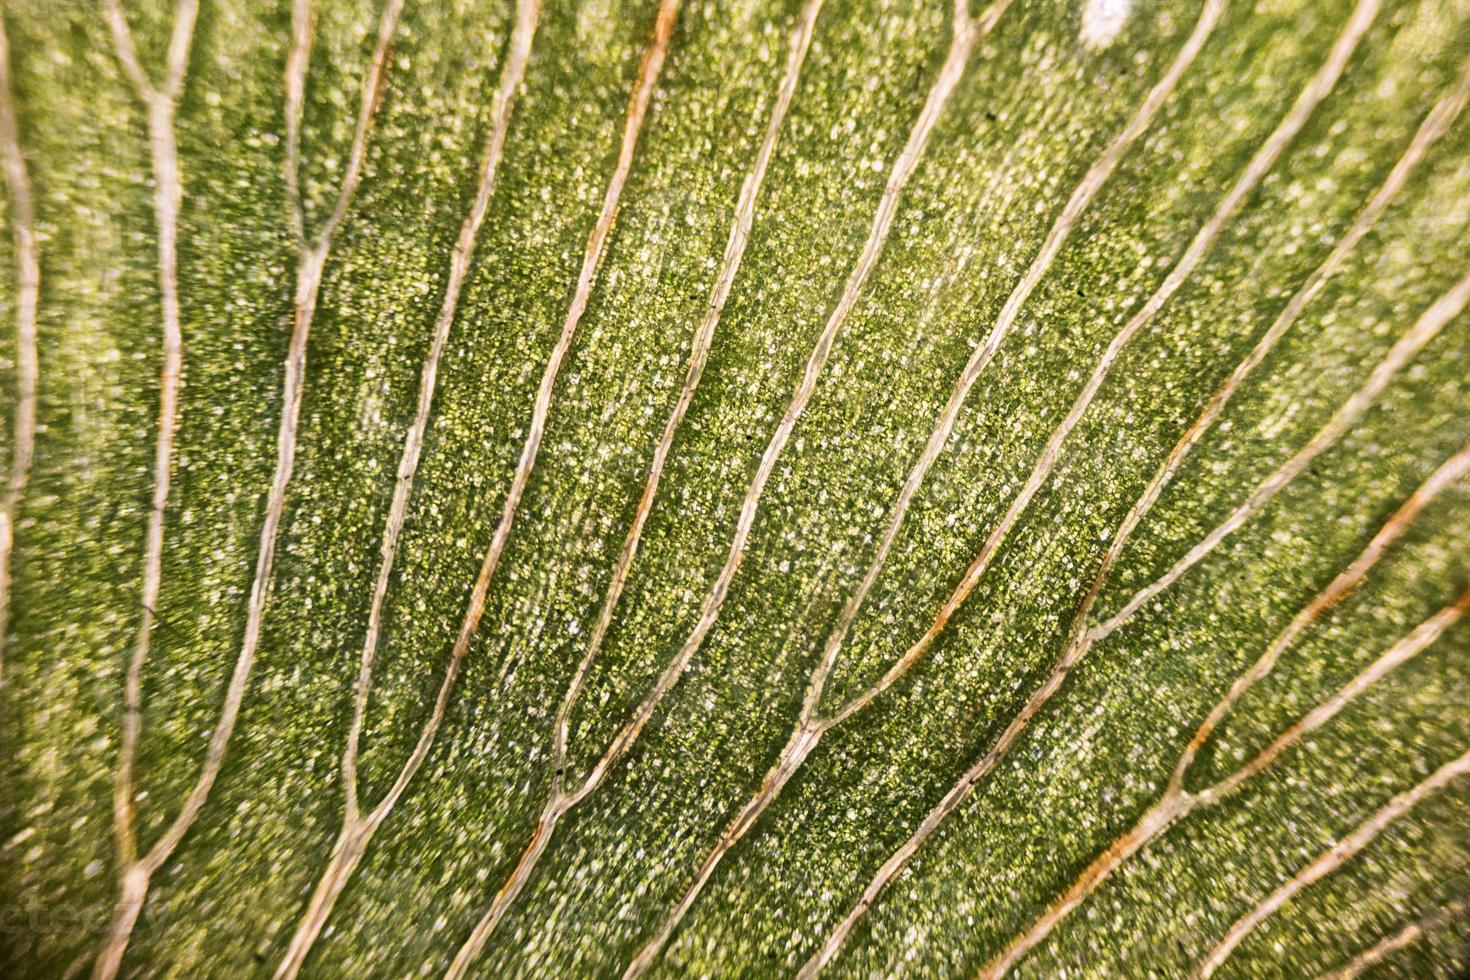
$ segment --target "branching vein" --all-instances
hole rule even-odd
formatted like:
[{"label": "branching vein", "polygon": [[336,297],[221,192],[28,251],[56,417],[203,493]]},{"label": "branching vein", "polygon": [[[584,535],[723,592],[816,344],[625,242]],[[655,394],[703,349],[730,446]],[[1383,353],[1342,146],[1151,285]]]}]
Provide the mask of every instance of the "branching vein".
[{"label": "branching vein", "polygon": [[1129,858],[1177,820],[1198,807],[1213,804],[1268,767],[1307,734],[1322,727],[1356,697],[1387,674],[1428,647],[1470,610],[1470,590],[1410,631],[1340,689],[1278,734],[1266,747],[1232,773],[1204,789],[1189,792],[1185,782],[1201,746],[1248,689],[1267,675],[1282,655],[1321,615],[1359,586],[1389,548],[1402,537],[1431,502],[1470,473],[1470,448],[1468,444],[1443,464],[1390,516],[1357,557],[1301,610],[1272,641],[1258,661],[1234,681],[1225,695],[1214,705],[1183,750],[1165,790],[1135,827],[1110,845],[1029,929],[1011,941],[981,974],[989,978],[1002,976]]}]

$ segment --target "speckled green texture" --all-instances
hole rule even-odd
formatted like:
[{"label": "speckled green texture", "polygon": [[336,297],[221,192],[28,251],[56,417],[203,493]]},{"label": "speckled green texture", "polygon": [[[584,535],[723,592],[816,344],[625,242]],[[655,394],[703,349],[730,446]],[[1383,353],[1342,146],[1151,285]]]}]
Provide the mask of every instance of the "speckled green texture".
[{"label": "speckled green texture", "polygon": [[[823,639],[866,568],[890,506],[960,374],[1078,181],[1166,69],[1198,17],[1198,0],[1018,0],[976,48],[904,193],[889,237],[763,496],[743,563],[708,638],[627,757],[562,823],[543,860],[474,965],[482,976],[617,976],[651,935],[785,743]],[[655,966],[659,976],[786,976],[806,962],[887,857],[996,737],[1050,671],[1111,534],[1186,426],[1349,225],[1470,55],[1468,0],[1388,0],[1336,86],[1177,295],[1128,347],[979,585],[924,658],[870,707],[831,731],[712,879]],[[442,974],[527,843],[549,787],[553,718],[592,628],[718,271],[736,202],[778,92],[799,0],[685,0],[585,313],[556,384],[544,441],[447,716],[426,762],[378,834],[305,965],[310,977]],[[182,845],[158,871],[122,968],[125,976],[270,976],[330,854],[343,812],[339,766],[395,471],[515,22],[512,0],[406,0],[357,193],[331,248],[310,343],[298,447],[259,654],[219,781]],[[0,973],[46,977],[91,967],[118,889],[110,810],[126,658],[136,631],[159,391],[159,296],[146,115],[121,71],[100,5],[87,0],[9,0],[2,6],[42,263],[38,451],[18,512],[0,727]],[[878,900],[827,971],[836,977],[972,975],[1149,806],[1208,708],[1426,476],[1470,438],[1470,315],[1458,315],[1398,377],[1361,422],[1216,551],[1090,653],[1015,746]],[[293,17],[285,0],[203,0],[178,118],[184,368],[156,629],[148,661],[136,804],[144,846],[158,837],[196,776],[239,648],[272,469],[297,262],[284,175],[284,71]],[[627,588],[571,723],[570,773],[586,774],[686,637],[728,549],[741,499],[865,240],[885,183],[951,42],[949,0],[828,0],[820,15],[703,378],[673,447]],[[489,209],[446,350],[388,599],[360,766],[368,802],[390,786],[426,719],[513,472],[615,158],[657,0],[545,0]],[[933,621],[1115,333],[1153,291],[1325,56],[1351,0],[1233,0],[1196,62],[1084,214],[970,395],[844,648],[823,703],[834,709],[871,684]],[[1188,817],[1123,867],[1017,966],[1026,977],[1182,975],[1256,902],[1376,809],[1470,746],[1470,624],[1457,625],[1224,803]],[[1434,146],[1385,215],[1234,398],[1135,533],[1098,600],[1101,619],[1158,576],[1321,426],[1418,315],[1470,268],[1470,110]],[[1207,744],[1194,779],[1220,778],[1470,583],[1470,484],[1439,497],[1361,586],[1309,629]],[[1220,975],[1305,976],[1323,972],[1470,888],[1470,778],[1434,795],[1249,935]],[[380,10],[369,0],[316,0],[301,157],[308,228],[325,220],[342,175]],[[1470,968],[1470,922],[1460,918],[1389,956],[1375,976],[1457,975]],[[0,403],[7,455],[15,406],[15,250],[8,223],[0,242]],[[169,0],[124,3],[145,66],[160,75],[174,8]],[[1116,38],[1084,43],[1083,6],[1126,9]]]}]

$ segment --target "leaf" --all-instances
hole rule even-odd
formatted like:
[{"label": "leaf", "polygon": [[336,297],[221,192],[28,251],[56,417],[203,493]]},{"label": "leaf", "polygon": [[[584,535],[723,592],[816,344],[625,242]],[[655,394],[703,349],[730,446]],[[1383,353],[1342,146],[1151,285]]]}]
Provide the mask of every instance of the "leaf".
[{"label": "leaf", "polygon": [[1179,975],[1454,974],[1468,964],[1470,463],[1470,6],[1460,0],[1071,0],[1055,3],[605,0],[14,2],[0,16],[0,165],[5,173],[2,319],[8,466],[0,529],[0,854],[5,970],[18,975],[758,975]]}]

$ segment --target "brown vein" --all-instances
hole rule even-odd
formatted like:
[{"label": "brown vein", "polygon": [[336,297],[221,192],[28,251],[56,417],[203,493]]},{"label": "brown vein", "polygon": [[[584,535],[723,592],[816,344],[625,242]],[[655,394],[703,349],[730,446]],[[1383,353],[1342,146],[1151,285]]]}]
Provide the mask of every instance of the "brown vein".
[{"label": "brown vein", "polygon": [[[717,279],[709,314],[697,332],[690,367],[679,399],[665,429],[639,508],[614,574],[594,638],[568,690],[554,724],[555,755],[564,761],[566,749],[566,730],[571,709],[610,622],[611,615],[637,547],[637,539],[647,515],[666,455],[700,376],[718,316],[733,280],[748,234],[755,198],[779,128],[779,120],[774,120],[758,157],[757,166],[744,185],[722,273]],[[516,865],[457,952],[445,977],[463,977],[506,911],[520,893],[549,844],[559,818],[585,794],[570,796],[561,791],[560,765],[553,775],[552,789],[532,837]],[[677,3],[666,1],[660,8],[656,35],[658,42],[645,67],[655,72],[677,11]],[[796,74],[810,39],[809,31],[803,41],[800,25],[791,58],[796,67],[789,71],[777,104],[783,115],[796,85]],[[802,17],[815,21],[816,8],[806,8]]]},{"label": "brown vein", "polygon": [[[719,274],[711,296],[708,312],[696,332],[689,367],[680,394],[655,451],[653,463],[587,650],[566,693],[554,724],[554,745],[548,806],[527,854],[538,858],[542,848],[540,827],[555,827],[554,804],[560,801],[568,747],[570,716],[610,626],[614,611],[634,559],[641,533],[652,506],[662,472],[678,429],[684,419],[705,366],[715,330],[739,268],[753,224],[755,204],[797,85],[824,0],[807,0],[789,42],[788,58],[764,138],[751,170],[742,186]],[[524,859],[511,877],[527,877],[535,863]]]},{"label": "brown vein", "polygon": [[174,441],[178,420],[178,392],[183,363],[183,347],[177,271],[178,217],[182,195],[174,122],[177,100],[183,86],[198,8],[197,0],[178,0],[168,49],[165,81],[156,88],[142,68],[119,0],[103,0],[103,12],[112,34],[119,62],[148,111],[149,148],[154,182],[153,208],[158,239],[157,275],[160,293],[163,363],[161,371],[157,437],[153,465],[153,487],[147,524],[140,594],[141,620],[125,673],[122,729],[113,795],[113,818],[119,869],[119,898],[109,932],[94,970],[94,977],[109,978],[116,973],[146,892],[148,871],[138,860],[134,806],[134,770],[141,731],[142,682],[161,586],[165,512],[169,494]]},{"label": "brown vein", "polygon": [[[1284,650],[1320,615],[1350,592],[1393,542],[1400,537],[1422,509],[1443,490],[1457,481],[1470,469],[1470,447],[1466,447],[1441,466],[1405,503],[1374,537],[1365,551],[1297,616],[1282,634],[1276,638],[1251,671],[1237,681],[1231,692],[1212,712],[1185,752],[1170,782],[1176,795],[1181,790],[1188,768],[1209,734],[1243,693],[1268,673]],[[1074,621],[1072,650],[1062,659],[1047,682],[1037,691],[999,739],[994,749],[966,776],[978,779],[990,771],[1040,709],[1059,688],[1072,668],[1090,648],[1093,641],[1080,632],[1080,621]],[[1250,774],[1246,773],[1229,785],[1231,789]],[[1273,750],[1271,758],[1285,747],[1284,743]]]},{"label": "brown vein", "polygon": [[[344,817],[337,844],[275,976],[292,978],[299,971],[374,832],[403,791],[398,782],[368,818],[359,813],[357,755],[371,684],[373,663],[381,627],[381,612],[422,448],[436,385],[438,366],[456,315],[458,302],[493,192],[494,182],[505,144],[515,95],[523,80],[538,20],[540,0],[520,0],[517,5],[516,20],[492,109],[492,121],[481,162],[476,195],[451,254],[449,275],[429,352],[422,368],[419,397],[415,417],[407,432],[380,551],[381,563],[371,604],[348,738],[341,763],[344,797]],[[423,758],[417,749],[408,762],[415,770]],[[365,84],[365,101],[379,86],[375,79],[371,88]],[[407,786],[401,772],[399,782]]]},{"label": "brown vein", "polygon": [[1301,610],[1248,670],[1234,682],[1228,691],[1211,710],[1185,748],[1170,779],[1170,786],[1182,789],[1187,774],[1198,754],[1220,723],[1246,693],[1272,671],[1283,653],[1308,627],[1353,590],[1393,544],[1399,540],[1428,504],[1470,472],[1470,444],[1467,444],[1433,473],[1384,524],[1361,553],[1310,602]]},{"label": "brown vein", "polygon": [[[998,763],[1040,709],[1060,687],[1070,669],[1094,641],[1085,635],[1081,644],[1076,647],[1069,661],[1065,658],[1007,727],[993,747],[975,763],[926,817],[915,832],[883,866],[865,891],[863,898],[833,935],[847,935],[884,888],[947,816],[960,806],[978,784]],[[1463,449],[1425,482],[1374,538],[1368,547],[1374,558],[1366,562],[1361,555],[1354,565],[1358,572],[1365,573],[1393,540],[1402,534],[1407,525],[1431,499],[1452,482],[1451,477],[1463,471],[1466,462]],[[1432,305],[1424,316],[1428,316],[1438,308],[1443,312],[1445,298],[1461,292],[1470,281],[1468,277]],[[1340,575],[1329,588],[1336,589],[1339,598],[1354,586]],[[1297,634],[1311,622],[1309,618],[1287,628]],[[1312,619],[1332,603],[1321,603]],[[1467,295],[1462,295],[1458,303],[1462,309]]]},{"label": "brown vein", "polygon": [[1363,822],[1346,837],[1335,843],[1310,864],[1303,868],[1233,924],[1224,939],[1201,961],[1194,974],[1198,978],[1208,978],[1224,963],[1243,939],[1268,917],[1306,888],[1336,871],[1360,852],[1396,820],[1410,811],[1426,798],[1470,771],[1470,750],[1445,764],[1421,782],[1390,800],[1385,806]]},{"label": "brown vein", "polygon": [[[1080,421],[1125,346],[1173,296],[1206,257],[1217,238],[1335,86],[1357,46],[1375,18],[1380,6],[1379,0],[1360,0],[1324,61],[1282,120],[1257,150],[1207,222],[1197,231],[1188,248],[1146,303],[1114,337],[1061,425],[1053,432],[1026,481],[928,630],[876,682],[832,716],[835,725],[861,710],[900,679],[923,656],[979,582],[1006,536],[1049,476],[1066,439]],[[1030,716],[1024,714],[1012,722],[1001,742],[981,759],[926,816],[912,836],[881,867],[856,904],[803,967],[801,976],[814,976],[834,958],[867,909],[947,815],[967,799],[976,784],[992,767]]]},{"label": "brown vein", "polygon": [[1242,383],[1254,371],[1343,264],[1397,196],[1433,144],[1442,137],[1470,99],[1470,58],[1462,64],[1459,83],[1442,97],[1429,112],[1399,160],[1325,260],[1309,276],[1247,356],[1219,388],[1190,428],[1183,434],[1115,532],[1090,589],[1079,608],[1073,624],[1073,645],[1084,646],[1080,633],[1108,575],[1131,536],[1173,478],[1186,457],[1218,419]]},{"label": "brown vein", "polygon": [[[969,360],[923,451],[894,504],[885,533],[859,588],[850,598],[830,636],[823,659],[828,675],[844,640],[881,571],[912,500],[948,440],[971,389],[1010,332],[1022,308],[1054,260],[1076,224],[1126,154],[1147,129],[1157,113],[1201,51],[1226,9],[1226,0],[1206,0],[1193,31],[1166,72],[1152,88],[1133,117],[1084,176],[1055,221],[1034,260],[1008,298],[994,327]],[[857,699],[838,714],[843,718],[858,710],[897,676]],[[1134,333],[1148,317],[1140,317],[1130,327]],[[903,658],[904,670],[916,655]],[[1097,370],[1105,377],[1107,362]],[[814,684],[817,698],[822,690]]]},{"label": "brown vein", "polygon": [[[1067,647],[1046,680],[1037,688],[983,758],[966,774],[963,784],[973,786],[996,766],[1098,639],[1085,631],[1087,617],[1122,549],[1189,452],[1218,417],[1236,389],[1264,357],[1343,263],[1398,193],[1431,144],[1443,134],[1470,96],[1470,62],[1458,85],[1431,110],[1410,145],[1336,247],[1293,296],[1245,360],[1239,364],[1176,446],[1117,530],[1089,589],[1074,615]],[[1414,512],[1447,484],[1461,477],[1470,460],[1463,452],[1452,459],[1416,494]],[[945,800],[956,808],[967,793]],[[1379,554],[1396,535],[1398,531],[1379,543]],[[1400,525],[1413,517],[1407,511],[1400,513]]]},{"label": "brown vein", "polygon": [[34,453],[36,426],[36,397],[39,369],[36,338],[40,280],[33,197],[20,140],[18,119],[14,99],[8,38],[3,17],[0,17],[0,161],[10,202],[10,223],[14,240],[16,291],[16,396],[10,465],[3,496],[0,500],[0,686],[3,682],[4,655],[9,627],[10,559],[13,546],[15,516],[27,482]]},{"label": "brown vein", "polygon": [[[1278,734],[1263,750],[1229,775],[1197,793],[1185,790],[1185,778],[1196,756],[1198,747],[1238,699],[1237,684],[1216,704],[1181,755],[1175,776],[1137,826],[1110,845],[1026,932],[1016,938],[981,973],[987,977],[1001,977],[1124,862],[1178,819],[1199,807],[1215,803],[1264,770],[1305,735],[1322,727],[1363,691],[1435,642],[1470,609],[1469,589],[1456,600],[1415,627],[1335,693]],[[1358,586],[1389,544],[1401,537],[1425,506],[1470,469],[1470,449],[1468,445],[1434,473],[1382,527],[1353,563],[1314,598],[1273,641],[1262,660],[1275,661],[1286,646],[1300,636],[1306,624]],[[1241,678],[1263,676],[1258,664]]]},{"label": "brown vein", "polygon": [[831,719],[817,719],[822,694],[835,666],[843,643],[886,561],[913,498],[949,438],[958,415],[975,382],[1013,326],[1022,307],[1054,259],[1076,223],[1126,153],[1141,136],[1204,45],[1224,11],[1226,0],[1209,0],[1202,7],[1199,20],[1177,56],[1125,126],[1088,170],[1056,219],[1035,258],[1008,298],[993,328],[968,362],[924,449],[891,508],[886,528],[861,584],[848,599],[830,633],[810,679],[803,706],[789,740],[751,799],[741,809],[697,870],[693,881],[624,973],[625,980],[639,976],[649,968],[678,927],[725,856],[749,831],[827,732],[872,699],[863,695]]}]

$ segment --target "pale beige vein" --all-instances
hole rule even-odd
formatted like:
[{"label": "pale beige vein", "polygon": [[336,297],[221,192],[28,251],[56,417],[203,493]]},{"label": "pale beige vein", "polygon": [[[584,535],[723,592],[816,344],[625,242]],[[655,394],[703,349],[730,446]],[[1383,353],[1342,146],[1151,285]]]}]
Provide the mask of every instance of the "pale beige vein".
[{"label": "pale beige vein", "polygon": [[15,263],[16,391],[13,425],[13,442],[4,493],[0,500],[0,685],[4,685],[4,657],[9,626],[10,569],[16,514],[29,477],[35,447],[37,390],[39,371],[37,348],[37,321],[40,285],[40,271],[32,191],[21,143],[12,81],[9,43],[4,21],[0,17],[0,161],[9,198]]}]

